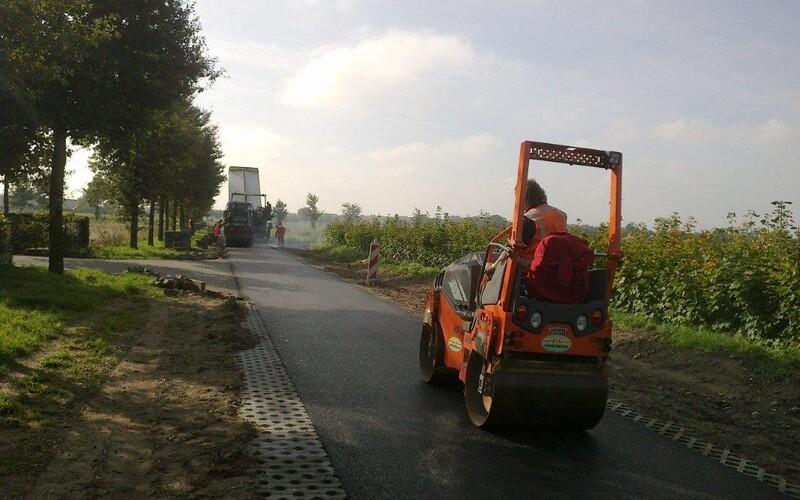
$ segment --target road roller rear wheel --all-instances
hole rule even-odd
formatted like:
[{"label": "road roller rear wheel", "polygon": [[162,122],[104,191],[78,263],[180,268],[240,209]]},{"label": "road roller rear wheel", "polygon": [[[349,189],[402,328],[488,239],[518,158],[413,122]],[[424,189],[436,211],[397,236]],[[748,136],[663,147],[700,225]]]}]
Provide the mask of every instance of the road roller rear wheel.
[{"label": "road roller rear wheel", "polygon": [[493,407],[494,399],[492,390],[487,394],[483,394],[481,390],[481,386],[485,378],[484,373],[491,373],[491,364],[485,362],[483,358],[473,351],[470,355],[468,361],[464,389],[465,401],[468,415],[473,424],[481,428],[490,428],[497,420],[496,416],[497,410]]},{"label": "road roller rear wheel", "polygon": [[419,355],[420,377],[423,382],[428,383],[435,383],[439,381],[438,373],[443,365],[444,347],[442,336],[436,326],[423,323],[420,340]]}]

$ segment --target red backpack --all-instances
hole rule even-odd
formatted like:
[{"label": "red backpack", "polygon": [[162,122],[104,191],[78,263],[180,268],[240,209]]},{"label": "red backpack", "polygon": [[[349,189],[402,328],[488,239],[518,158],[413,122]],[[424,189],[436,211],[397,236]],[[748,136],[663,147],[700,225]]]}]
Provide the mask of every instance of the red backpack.
[{"label": "red backpack", "polygon": [[587,241],[581,238],[565,232],[556,232],[545,237],[535,250],[531,265],[525,280],[529,292],[536,298],[544,301],[565,304],[578,302],[585,297],[589,289],[589,268],[594,258],[594,252],[589,246]]}]

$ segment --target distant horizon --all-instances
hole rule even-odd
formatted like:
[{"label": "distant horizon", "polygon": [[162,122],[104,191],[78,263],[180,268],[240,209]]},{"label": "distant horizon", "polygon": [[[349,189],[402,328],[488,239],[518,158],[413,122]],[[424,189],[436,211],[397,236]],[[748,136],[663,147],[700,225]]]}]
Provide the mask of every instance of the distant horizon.
[{"label": "distant horizon", "polygon": [[[694,219],[695,231],[718,229],[729,227],[727,221],[722,225],[706,227],[700,225],[693,216],[677,213],[682,222],[686,223],[690,222],[690,217]],[[384,214],[361,214],[359,218],[374,218],[383,219],[398,216],[405,219],[414,219],[414,213],[409,214],[390,213]],[[569,218],[567,224],[596,228],[601,224],[608,222],[606,220],[595,223]],[[441,213],[457,219],[476,219],[482,217],[478,214],[474,215],[452,214],[443,209]],[[648,229],[652,229],[656,219],[652,221],[631,221],[623,220],[622,224],[623,228],[631,224],[645,224]],[[500,214],[488,214],[489,218],[501,218],[510,224],[512,216],[504,216]],[[788,208],[792,215],[793,219],[796,225],[800,220],[794,218],[797,214],[792,203],[788,202],[790,204]],[[326,211],[323,215],[341,218],[345,216],[340,213]],[[743,222],[744,218],[749,216],[747,212],[740,214],[736,214],[736,222]],[[63,199],[64,204],[80,201],[81,197]],[[773,212],[770,210],[765,212],[755,212],[758,217],[763,217]],[[289,210],[289,214],[299,217],[303,217],[298,213],[298,210]],[[213,206],[209,211],[223,211],[224,207]],[[435,219],[435,212],[425,214],[430,219]],[[670,213],[657,218],[669,218],[674,214]],[[0,204],[5,199],[0,192]],[[772,200],[779,202],[784,200]],[[36,205],[40,209],[47,207],[40,207]]]}]

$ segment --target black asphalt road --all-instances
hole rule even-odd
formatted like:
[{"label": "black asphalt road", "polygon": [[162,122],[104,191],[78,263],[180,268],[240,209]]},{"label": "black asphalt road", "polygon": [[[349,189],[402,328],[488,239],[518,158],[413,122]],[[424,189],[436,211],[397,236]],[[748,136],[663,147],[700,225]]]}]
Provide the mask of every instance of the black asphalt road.
[{"label": "black asphalt road", "polygon": [[356,499],[403,498],[519,499],[524,498],[725,498],[759,499],[783,496],[776,490],[711,460],[636,423],[608,412],[597,429],[577,435],[501,436],[472,427],[466,415],[460,389],[429,387],[418,380],[417,360],[420,320],[331,275],[305,264],[285,252],[264,246],[229,251],[233,270],[244,295],[256,304],[349,496]]}]

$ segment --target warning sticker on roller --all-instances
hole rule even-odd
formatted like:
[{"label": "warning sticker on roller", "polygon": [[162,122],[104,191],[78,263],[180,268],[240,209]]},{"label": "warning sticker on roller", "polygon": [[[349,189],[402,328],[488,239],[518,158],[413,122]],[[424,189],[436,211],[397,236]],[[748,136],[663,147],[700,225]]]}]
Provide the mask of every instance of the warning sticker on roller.
[{"label": "warning sticker on roller", "polygon": [[455,352],[460,352],[462,349],[462,344],[461,340],[457,337],[450,337],[448,341],[448,345],[449,349]]},{"label": "warning sticker on roller", "polygon": [[549,335],[543,338],[541,344],[544,349],[550,352],[562,352],[566,351],[570,348],[572,344],[571,340],[567,337],[563,335],[553,334],[554,335]]}]

